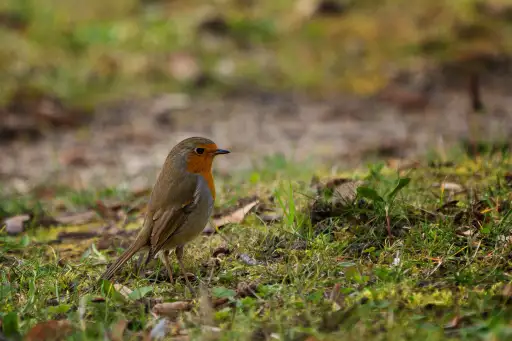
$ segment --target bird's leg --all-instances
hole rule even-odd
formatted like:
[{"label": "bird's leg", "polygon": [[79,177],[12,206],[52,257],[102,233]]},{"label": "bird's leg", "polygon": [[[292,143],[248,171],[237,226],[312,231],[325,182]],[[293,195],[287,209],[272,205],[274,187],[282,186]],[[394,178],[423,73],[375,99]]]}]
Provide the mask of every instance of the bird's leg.
[{"label": "bird's leg", "polygon": [[187,276],[183,262],[183,258],[184,248],[183,246],[178,246],[175,251],[182,275],[184,276],[186,283],[186,284],[192,295],[195,295],[195,292],[190,283]]},{"label": "bird's leg", "polygon": [[168,273],[169,278],[171,285],[173,282],[173,278],[172,271],[169,260],[170,255],[170,251],[164,252],[166,251],[162,251],[159,255],[160,258],[164,264],[165,267]]},{"label": "bird's leg", "polygon": [[150,252],[148,252],[147,257],[144,263],[143,263],[141,267],[140,264],[140,262],[141,264],[144,257],[144,255],[141,256],[139,262],[139,266],[140,266],[139,270],[139,276],[142,276],[143,272],[152,258],[152,256]]},{"label": "bird's leg", "polygon": [[143,274],[143,270],[148,262],[143,263],[144,257],[145,259],[145,254],[141,253],[137,261],[134,266],[135,267],[134,270],[135,273],[138,273],[138,275],[140,278]]}]

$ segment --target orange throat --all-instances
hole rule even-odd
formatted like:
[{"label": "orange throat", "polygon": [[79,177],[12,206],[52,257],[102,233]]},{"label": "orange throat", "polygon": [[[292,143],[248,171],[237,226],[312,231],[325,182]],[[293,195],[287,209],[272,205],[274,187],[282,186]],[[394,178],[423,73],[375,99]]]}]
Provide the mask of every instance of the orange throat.
[{"label": "orange throat", "polygon": [[210,190],[212,196],[215,201],[216,194],[214,181],[212,173],[212,169],[213,157],[199,157],[194,155],[188,158],[187,171],[192,173],[201,175],[205,179]]}]

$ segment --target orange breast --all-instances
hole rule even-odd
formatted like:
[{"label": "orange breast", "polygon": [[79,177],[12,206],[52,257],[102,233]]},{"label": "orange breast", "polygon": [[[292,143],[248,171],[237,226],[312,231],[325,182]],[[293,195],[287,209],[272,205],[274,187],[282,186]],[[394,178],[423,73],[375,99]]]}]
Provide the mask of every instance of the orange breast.
[{"label": "orange breast", "polygon": [[201,175],[205,179],[210,190],[213,198],[215,201],[215,188],[214,181],[212,173],[213,156],[209,155],[197,155],[193,154],[189,156],[187,166],[187,171],[193,173]]}]

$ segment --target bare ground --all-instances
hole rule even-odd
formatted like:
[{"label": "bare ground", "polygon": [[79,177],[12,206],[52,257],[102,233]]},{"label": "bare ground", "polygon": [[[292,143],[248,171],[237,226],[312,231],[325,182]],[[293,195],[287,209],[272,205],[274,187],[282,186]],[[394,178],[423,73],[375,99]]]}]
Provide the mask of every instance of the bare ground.
[{"label": "bare ground", "polygon": [[[484,93],[487,113],[479,115],[471,113],[469,101],[465,92],[442,90],[431,94],[426,102],[420,105],[406,105],[407,101],[400,94],[387,101],[371,98],[359,98],[343,95],[333,100],[316,101],[297,96],[268,94],[233,96],[220,99],[192,98],[186,95],[169,94],[146,100],[131,100],[97,108],[91,121],[82,128],[57,132],[53,130],[46,131],[40,139],[29,141],[16,140],[0,144],[0,181],[8,188],[25,191],[35,184],[46,183],[69,185],[75,187],[104,186],[126,183],[131,188],[140,188],[150,185],[170,148],[181,139],[193,135],[202,135],[212,138],[220,146],[233,151],[229,157],[219,158],[215,168],[221,173],[252,167],[263,156],[281,153],[292,159],[299,161],[310,158],[336,164],[342,167],[351,167],[370,155],[394,158],[415,158],[442,144],[446,149],[468,136],[471,129],[478,132],[478,138],[505,139],[512,134],[512,98],[498,92]],[[467,118],[470,114],[474,128],[469,127]]]}]

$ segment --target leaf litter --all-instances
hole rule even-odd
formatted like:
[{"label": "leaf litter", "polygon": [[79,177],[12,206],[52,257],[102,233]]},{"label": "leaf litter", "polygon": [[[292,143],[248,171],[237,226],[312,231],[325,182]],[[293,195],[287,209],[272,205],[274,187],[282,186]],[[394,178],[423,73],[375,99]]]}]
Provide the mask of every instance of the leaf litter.
[{"label": "leaf litter", "polygon": [[240,199],[235,207],[232,207],[221,212],[213,215],[212,218],[213,225],[209,222],[203,231],[204,234],[210,234],[215,233],[216,229],[226,226],[224,225],[241,223],[249,212],[260,202],[260,199],[256,197],[249,197]]},{"label": "leaf litter", "polygon": [[53,341],[66,340],[69,335],[73,332],[74,328],[71,323],[67,320],[51,320],[39,323],[32,327],[29,331],[25,337],[25,340],[30,341]]}]

